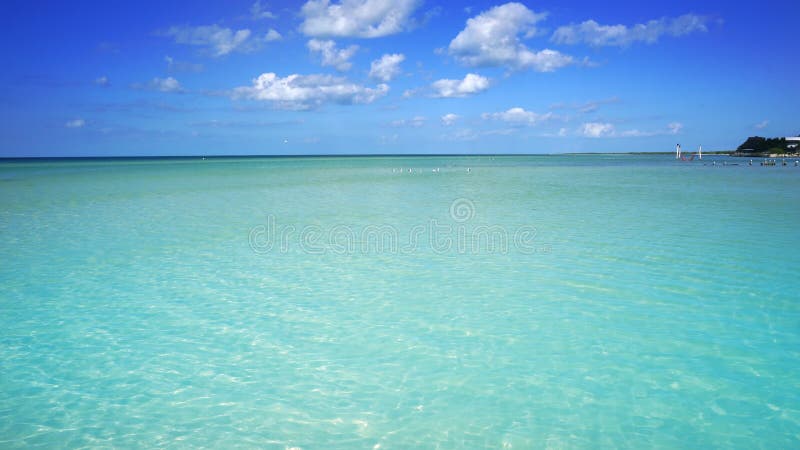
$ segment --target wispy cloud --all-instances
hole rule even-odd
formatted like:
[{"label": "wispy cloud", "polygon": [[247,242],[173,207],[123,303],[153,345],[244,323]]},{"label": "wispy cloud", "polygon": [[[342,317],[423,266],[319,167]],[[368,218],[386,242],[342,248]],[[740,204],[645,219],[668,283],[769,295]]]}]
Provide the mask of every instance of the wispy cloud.
[{"label": "wispy cloud", "polygon": [[100,76],[94,80],[94,84],[98,86],[104,87],[108,87],[111,85],[110,81],[107,76]]},{"label": "wispy cloud", "polygon": [[423,126],[426,122],[426,118],[422,116],[416,116],[411,119],[403,119],[392,121],[390,125],[394,127],[407,127],[418,128]]},{"label": "wispy cloud", "polygon": [[668,127],[668,134],[678,134],[682,131],[683,127],[683,124],[678,122],[673,122],[669,124],[668,123],[667,129]]},{"label": "wispy cloud", "polygon": [[593,20],[588,20],[578,24],[574,24],[558,27],[551,37],[551,41],[558,44],[573,45],[583,43],[594,47],[609,46],[625,47],[640,42],[651,44],[657,42],[661,36],[679,37],[696,32],[707,32],[708,17],[691,14],[686,14],[675,18],[666,17],[631,26],[621,25],[602,25]]},{"label": "wispy cloud", "polygon": [[205,69],[202,64],[175,60],[175,59],[168,55],[164,57],[164,60],[167,64],[167,70],[171,72],[201,72]]},{"label": "wispy cloud", "polygon": [[201,26],[174,26],[159,34],[173,38],[176,43],[204,47],[213,57],[220,57],[235,52],[250,52],[258,50],[265,43],[281,39],[280,34],[274,30],[270,30],[262,36],[255,36],[251,30],[246,28],[235,30],[214,24]]},{"label": "wispy cloud", "polygon": [[486,120],[497,120],[519,126],[525,125],[528,126],[533,126],[543,122],[554,118],[554,114],[551,112],[541,114],[526,110],[520,107],[514,107],[502,112],[490,113],[486,113],[482,114],[482,118]]},{"label": "wispy cloud", "polygon": [[468,128],[463,128],[444,134],[440,136],[441,139],[447,141],[472,141],[476,140],[480,137],[479,133],[472,129]]},{"label": "wispy cloud", "polygon": [[200,128],[278,128],[296,125],[300,125],[304,122],[300,120],[257,121],[225,120],[209,120],[203,121],[189,123],[189,126]]},{"label": "wispy cloud", "polygon": [[307,42],[307,47],[312,54],[317,54],[321,59],[321,65],[333,67],[340,71],[347,71],[353,66],[349,60],[357,53],[359,47],[355,45],[340,49],[336,47],[336,43],[331,40],[324,40],[312,39]]},{"label": "wispy cloud", "polygon": [[232,92],[233,99],[248,99],[268,102],[278,109],[303,110],[315,109],[327,103],[342,104],[366,104],[371,103],[387,94],[389,90],[388,85],[382,84],[372,88],[353,83],[343,78],[326,75],[305,75],[293,74],[282,78],[273,73],[264,73],[253,80],[252,85],[248,86],[235,88]]},{"label": "wispy cloud", "polygon": [[251,17],[256,20],[265,19],[276,19],[277,17],[275,14],[267,10],[264,6],[260,0],[257,0],[250,8]]},{"label": "wispy cloud", "polygon": [[161,78],[157,77],[146,83],[135,83],[131,85],[132,88],[137,89],[149,90],[170,93],[180,93],[184,91],[178,80],[172,77]]},{"label": "wispy cloud", "polygon": [[521,35],[526,38],[534,36],[537,32],[536,24],[546,17],[545,13],[535,13],[520,3],[506,3],[484,12],[468,20],[465,28],[449,43],[448,52],[464,65],[471,66],[499,66],[511,69],[530,69],[541,72],[551,72],[574,63],[574,57],[549,49],[531,51],[520,39]]},{"label": "wispy cloud", "polygon": [[617,96],[608,98],[583,102],[575,102],[567,103],[565,102],[553,104],[549,106],[549,110],[555,111],[559,110],[564,112],[559,117],[567,122],[577,116],[591,114],[596,112],[604,106],[618,103],[621,101]]},{"label": "wispy cloud", "polygon": [[319,37],[346,37],[377,38],[401,32],[409,28],[411,24],[411,15],[420,4],[420,0],[343,0],[337,3],[333,3],[329,0],[310,0],[302,6],[301,13],[303,20],[300,26],[301,32],[308,36]]},{"label": "wispy cloud", "polygon": [[605,105],[617,103],[620,101],[618,97],[610,97],[612,98],[598,100],[594,101],[589,101],[577,106],[577,111],[581,113],[585,114],[597,111],[601,105]]},{"label": "wispy cloud", "polygon": [[764,120],[754,125],[754,129],[755,128],[760,130],[766,128],[769,124],[769,120]]},{"label": "wispy cloud", "polygon": [[402,54],[385,54],[379,59],[372,61],[370,68],[369,77],[375,80],[386,82],[390,81],[401,73],[400,64],[405,60],[405,56]]},{"label": "wispy cloud", "polygon": [[648,130],[630,129],[621,131],[617,131],[614,125],[610,123],[596,122],[589,122],[581,125],[579,129],[579,134],[585,137],[595,138],[614,137],[649,137],[661,135],[675,135],[680,133],[683,128],[683,124],[676,122],[669,123],[665,129],[653,130]]},{"label": "wispy cloud", "polygon": [[85,120],[80,118],[75,118],[77,119],[70,120],[65,123],[65,127],[70,128],[81,128],[85,126],[86,122]]},{"label": "wispy cloud", "polygon": [[165,78],[155,78],[151,81],[150,86],[162,92],[179,92],[183,91],[183,90],[180,84],[175,78],[171,77]]},{"label": "wispy cloud", "polygon": [[456,121],[461,117],[453,113],[444,114],[441,118],[442,125],[446,126],[450,126],[455,125]]}]

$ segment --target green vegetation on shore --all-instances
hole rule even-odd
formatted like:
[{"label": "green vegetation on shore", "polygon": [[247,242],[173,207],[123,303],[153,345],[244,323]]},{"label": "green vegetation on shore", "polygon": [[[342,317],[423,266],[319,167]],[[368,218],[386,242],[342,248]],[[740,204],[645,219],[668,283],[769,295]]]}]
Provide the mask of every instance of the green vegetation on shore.
[{"label": "green vegetation on shore", "polygon": [[774,138],[766,138],[758,136],[753,136],[748,138],[745,142],[741,144],[733,154],[733,156],[766,156],[770,154],[798,154],[798,141],[787,141],[784,137]]}]

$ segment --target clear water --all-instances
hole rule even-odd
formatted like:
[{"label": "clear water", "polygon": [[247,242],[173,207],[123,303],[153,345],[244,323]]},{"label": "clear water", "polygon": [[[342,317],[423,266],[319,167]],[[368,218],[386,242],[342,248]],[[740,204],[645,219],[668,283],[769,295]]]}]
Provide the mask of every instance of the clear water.
[{"label": "clear water", "polygon": [[[736,158],[680,164],[669,156],[598,156],[163,160],[0,163],[0,448],[158,447],[283,448],[795,448],[800,445],[800,285],[800,168],[748,166]],[[381,246],[364,232],[379,230],[390,243]]]}]

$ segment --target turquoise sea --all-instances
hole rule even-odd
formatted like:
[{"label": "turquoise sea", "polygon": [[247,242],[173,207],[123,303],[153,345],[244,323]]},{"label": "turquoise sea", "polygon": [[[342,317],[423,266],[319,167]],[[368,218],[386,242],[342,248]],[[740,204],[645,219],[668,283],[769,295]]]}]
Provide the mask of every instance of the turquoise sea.
[{"label": "turquoise sea", "polygon": [[263,448],[340,449],[463,448],[799,448],[800,432],[800,166],[749,167],[746,160],[715,156],[685,164],[668,155],[572,155],[564,156],[358,157],[0,161],[0,448]]}]

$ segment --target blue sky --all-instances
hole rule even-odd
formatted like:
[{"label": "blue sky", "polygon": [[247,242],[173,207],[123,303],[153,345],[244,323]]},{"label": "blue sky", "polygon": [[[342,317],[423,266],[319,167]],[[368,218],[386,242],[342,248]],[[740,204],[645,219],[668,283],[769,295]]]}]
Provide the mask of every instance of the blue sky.
[{"label": "blue sky", "polygon": [[686,149],[732,149],[750,135],[781,136],[799,133],[800,76],[798,2],[586,2],[447,2],[428,0],[318,0],[292,2],[248,1],[215,2],[49,2],[6,1],[1,4],[3,69],[0,73],[0,156],[63,156],[396,153],[548,153],[602,151],[671,151],[678,142]]}]

